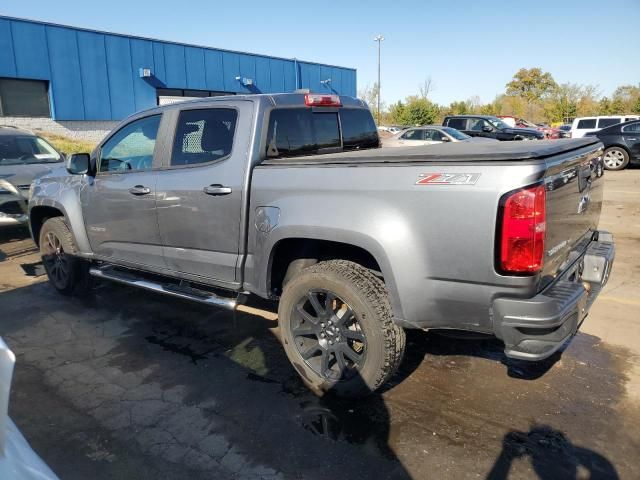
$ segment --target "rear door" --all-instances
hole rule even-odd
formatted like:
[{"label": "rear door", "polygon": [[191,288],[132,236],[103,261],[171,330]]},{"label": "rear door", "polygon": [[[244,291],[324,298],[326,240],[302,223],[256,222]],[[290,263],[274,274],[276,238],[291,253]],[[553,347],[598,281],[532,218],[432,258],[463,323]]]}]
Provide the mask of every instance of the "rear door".
[{"label": "rear door", "polygon": [[157,114],[134,120],[113,134],[98,151],[96,177],[89,177],[88,185],[80,193],[83,214],[90,243],[94,253],[117,262],[122,261],[139,265],[164,268],[164,263],[156,213],[156,189],[157,173],[153,169],[157,159],[157,138],[162,118],[161,114]]},{"label": "rear door", "polygon": [[239,281],[238,266],[242,201],[248,166],[249,142],[251,137],[253,113],[253,103],[245,101],[224,101],[212,106],[185,109],[173,112],[175,131],[174,138],[158,175],[158,223],[167,267],[174,271],[208,279],[224,286],[233,286]]},{"label": "rear door", "polygon": [[628,148],[633,159],[640,160],[640,122],[627,125],[623,126],[621,130],[622,137],[625,144]]},{"label": "rear door", "polygon": [[417,146],[425,144],[424,139],[424,131],[421,129],[408,129],[398,138],[398,143],[408,146]]}]

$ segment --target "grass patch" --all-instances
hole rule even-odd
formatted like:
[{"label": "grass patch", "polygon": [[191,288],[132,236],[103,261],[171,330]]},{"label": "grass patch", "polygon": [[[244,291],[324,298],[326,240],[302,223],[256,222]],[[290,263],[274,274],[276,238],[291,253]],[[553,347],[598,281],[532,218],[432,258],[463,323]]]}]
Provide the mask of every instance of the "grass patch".
[{"label": "grass patch", "polygon": [[38,135],[50,142],[57,150],[66,154],[81,153],[90,153],[95,148],[96,144],[89,141],[69,138],[61,135],[45,132],[38,132]]}]

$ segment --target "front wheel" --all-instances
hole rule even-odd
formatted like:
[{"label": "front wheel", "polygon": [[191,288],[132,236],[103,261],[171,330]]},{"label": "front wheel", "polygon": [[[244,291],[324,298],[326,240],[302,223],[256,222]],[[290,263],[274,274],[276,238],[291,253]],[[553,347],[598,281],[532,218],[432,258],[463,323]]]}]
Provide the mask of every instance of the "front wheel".
[{"label": "front wheel", "polygon": [[352,262],[336,260],[317,263],[302,270],[286,284],[279,304],[279,319],[284,347],[288,357],[309,388],[320,396],[332,390],[343,396],[360,396],[368,394],[382,386],[395,372],[403,356],[405,341],[404,330],[395,324],[384,283],[366,268]]},{"label": "front wheel", "polygon": [[626,150],[622,148],[618,147],[610,147],[605,150],[603,157],[603,162],[606,169],[611,170],[620,170],[625,169],[629,162],[629,156]]},{"label": "front wheel", "polygon": [[72,255],[77,251],[73,237],[67,225],[62,217],[55,217],[47,220],[43,225],[40,231],[39,242],[42,261],[50,282],[60,293],[67,295],[80,295],[86,293],[90,288],[89,262]]}]

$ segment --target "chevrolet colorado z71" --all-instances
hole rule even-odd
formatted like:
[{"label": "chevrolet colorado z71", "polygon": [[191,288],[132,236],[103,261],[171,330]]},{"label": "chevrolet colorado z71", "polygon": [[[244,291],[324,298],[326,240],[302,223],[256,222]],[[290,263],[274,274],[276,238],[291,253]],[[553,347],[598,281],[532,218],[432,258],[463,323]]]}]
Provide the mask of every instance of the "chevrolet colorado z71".
[{"label": "chevrolet colorado z71", "polygon": [[377,389],[392,375],[403,357],[406,328],[465,330],[495,335],[504,342],[507,357],[536,361],[550,356],[574,335],[609,274],[614,256],[613,236],[598,229],[604,180],[593,172],[603,146],[595,139],[531,142],[467,143],[388,149],[381,148],[372,116],[364,103],[350,97],[308,94],[283,94],[217,97],[174,104],[141,112],[125,120],[89,154],[70,155],[65,168],[34,181],[30,203],[30,227],[52,285],[63,294],[85,294],[93,276],[233,310],[249,294],[279,300],[278,312],[284,350],[304,381],[318,394],[332,389],[343,395],[359,395]]}]

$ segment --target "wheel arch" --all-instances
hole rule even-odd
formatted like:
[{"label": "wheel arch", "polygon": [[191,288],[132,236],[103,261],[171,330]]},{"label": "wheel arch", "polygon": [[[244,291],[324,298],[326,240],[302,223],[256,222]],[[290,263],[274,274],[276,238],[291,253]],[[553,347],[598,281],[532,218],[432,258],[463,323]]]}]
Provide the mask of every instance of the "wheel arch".
[{"label": "wheel arch", "polygon": [[29,225],[33,240],[38,248],[40,245],[40,232],[44,223],[50,218],[59,217],[65,217],[65,214],[62,209],[51,206],[40,205],[31,208],[29,214]]}]

